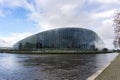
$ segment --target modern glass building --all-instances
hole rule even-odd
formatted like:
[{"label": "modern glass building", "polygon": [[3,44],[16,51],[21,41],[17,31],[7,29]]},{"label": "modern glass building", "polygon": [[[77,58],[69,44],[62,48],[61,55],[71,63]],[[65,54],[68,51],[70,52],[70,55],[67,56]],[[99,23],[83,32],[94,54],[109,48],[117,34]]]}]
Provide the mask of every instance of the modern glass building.
[{"label": "modern glass building", "polygon": [[55,29],[42,32],[39,33],[26,38],[22,40],[21,40],[14,45],[13,48],[16,50],[39,50],[44,48],[51,49],[72,49],[87,50],[96,50],[96,49],[100,50],[104,48],[105,47],[103,42],[98,35],[94,32],[90,30],[81,28],[57,28],[59,29]]}]

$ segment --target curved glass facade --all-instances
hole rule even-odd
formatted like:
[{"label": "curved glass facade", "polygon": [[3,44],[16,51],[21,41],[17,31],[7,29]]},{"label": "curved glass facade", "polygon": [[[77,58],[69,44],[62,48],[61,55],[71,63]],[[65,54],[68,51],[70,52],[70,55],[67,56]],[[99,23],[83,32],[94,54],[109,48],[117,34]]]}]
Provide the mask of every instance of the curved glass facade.
[{"label": "curved glass facade", "polygon": [[94,50],[99,49],[99,50],[104,48],[105,47],[103,42],[98,36],[95,32],[92,31],[87,29],[77,28],[57,28],[59,29],[55,29],[42,32],[26,38],[16,43],[13,47],[14,49],[19,50],[38,50],[44,48],[59,49],[73,49],[88,50]]}]

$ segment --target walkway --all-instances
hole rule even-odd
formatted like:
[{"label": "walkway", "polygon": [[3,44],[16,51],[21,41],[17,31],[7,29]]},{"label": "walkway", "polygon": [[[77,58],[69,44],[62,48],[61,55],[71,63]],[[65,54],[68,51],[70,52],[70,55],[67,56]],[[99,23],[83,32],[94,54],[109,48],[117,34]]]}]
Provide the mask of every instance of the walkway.
[{"label": "walkway", "polygon": [[95,80],[120,80],[120,53],[115,60],[101,73]]}]

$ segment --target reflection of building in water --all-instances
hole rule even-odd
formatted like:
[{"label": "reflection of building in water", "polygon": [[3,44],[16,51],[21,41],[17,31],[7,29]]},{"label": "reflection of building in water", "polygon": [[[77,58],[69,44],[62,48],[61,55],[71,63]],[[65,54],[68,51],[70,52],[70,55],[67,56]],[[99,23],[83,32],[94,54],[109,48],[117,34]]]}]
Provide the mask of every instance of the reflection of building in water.
[{"label": "reflection of building in water", "polygon": [[73,49],[88,50],[94,50],[99,49],[99,50],[103,48],[104,48],[104,44],[102,40],[100,39],[96,33],[92,31],[87,29],[77,28],[57,28],[59,29],[55,29],[46,31],[33,35],[22,40],[16,43],[13,47],[14,49],[21,50],[37,50],[42,48],[57,49]]}]

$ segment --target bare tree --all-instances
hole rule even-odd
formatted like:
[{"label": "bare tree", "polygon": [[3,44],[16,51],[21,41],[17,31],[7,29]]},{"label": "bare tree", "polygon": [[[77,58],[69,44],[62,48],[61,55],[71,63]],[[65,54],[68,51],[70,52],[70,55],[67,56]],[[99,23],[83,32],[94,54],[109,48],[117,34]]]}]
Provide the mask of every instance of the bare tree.
[{"label": "bare tree", "polygon": [[114,27],[115,25],[114,29],[115,35],[114,42],[113,43],[115,48],[118,48],[116,47],[120,48],[120,12],[116,12],[118,13],[115,13],[114,22]]}]

